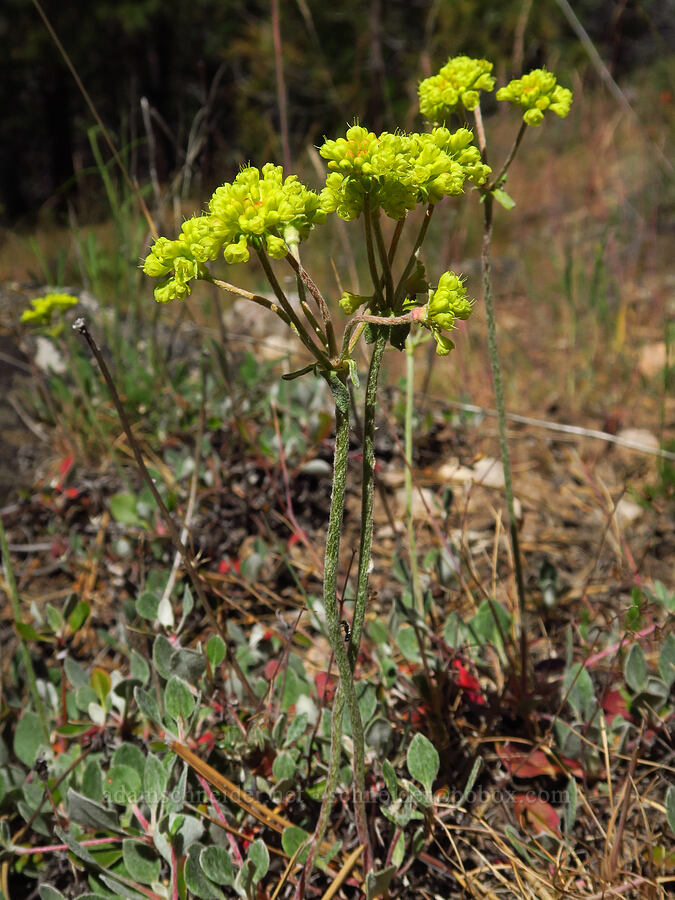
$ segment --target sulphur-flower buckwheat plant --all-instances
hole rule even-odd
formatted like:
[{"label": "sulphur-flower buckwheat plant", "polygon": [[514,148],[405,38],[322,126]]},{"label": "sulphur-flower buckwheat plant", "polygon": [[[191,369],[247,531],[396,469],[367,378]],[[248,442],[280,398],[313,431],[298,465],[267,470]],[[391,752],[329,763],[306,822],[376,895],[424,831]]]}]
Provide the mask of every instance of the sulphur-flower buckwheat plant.
[{"label": "sulphur-flower buckwheat plant", "polygon": [[[447,270],[432,288],[420,255],[437,204],[471,189],[481,194],[486,218],[483,280],[486,303],[490,304],[489,255],[493,198],[497,198],[524,133],[522,124],[512,151],[496,175],[487,163],[479,92],[495,88],[490,61],[460,57],[448,61],[438,74],[420,83],[420,111],[436,126],[420,133],[383,132],[379,135],[356,123],[342,137],[325,141],[319,150],[328,167],[324,188],[317,194],[277,166],[247,167],[215,191],[204,214],[185,221],[178,239],[158,238],[144,262],[144,272],[160,279],[154,295],[159,302],[188,298],[194,281],[201,279],[276,313],[299,337],[313,360],[307,367],[283,377],[295,377],[312,372],[326,381],[334,398],[335,436],[332,491],[326,537],[323,591],[326,631],[340,676],[332,711],[330,756],[322,801],[295,897],[302,899],[330,816],[343,750],[343,715],[346,705],[351,723],[354,815],[367,887],[372,894],[378,877],[364,803],[365,787],[364,729],[355,686],[355,670],[366,610],[371,557],[375,461],[374,442],[378,379],[386,345],[410,351],[418,342],[407,341],[412,327],[424,329],[434,337],[440,357],[455,347],[448,333],[473,311],[462,276]],[[346,490],[351,408],[348,380],[359,386],[354,350],[362,335],[371,346],[361,419],[363,432],[361,527],[352,622],[345,641],[338,600],[338,564]],[[346,291],[329,303],[299,257],[300,244],[333,213],[343,220],[361,223],[371,283],[365,293]],[[501,90],[497,97],[527,106],[526,121],[547,108],[565,116],[572,94],[556,85],[555,77],[539,70]],[[275,299],[255,294],[219,279],[211,269],[221,256],[229,265],[249,262],[252,250],[266,276]],[[296,279],[300,310],[291,304],[274,267],[287,266]],[[475,113],[478,147],[471,129],[448,127],[452,115],[464,117],[467,111]],[[348,318],[340,340],[334,316],[337,305]],[[406,227],[414,229],[406,245],[400,237]],[[416,221],[408,214],[421,206],[424,214]],[[394,222],[385,231],[382,214]]]}]

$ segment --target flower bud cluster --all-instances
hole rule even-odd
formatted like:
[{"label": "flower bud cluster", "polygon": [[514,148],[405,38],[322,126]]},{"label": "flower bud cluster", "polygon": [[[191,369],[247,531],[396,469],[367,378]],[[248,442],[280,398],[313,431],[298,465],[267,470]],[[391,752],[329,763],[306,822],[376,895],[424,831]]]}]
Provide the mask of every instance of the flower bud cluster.
[{"label": "flower bud cluster", "polygon": [[464,56],[452,58],[440,69],[439,73],[424,80],[420,83],[418,90],[420,109],[423,116],[433,122],[445,122],[459,106],[467,110],[474,110],[479,102],[479,91],[493,91],[495,80],[491,73],[493,64],[484,59],[475,59]]},{"label": "flower bud cluster", "polygon": [[58,293],[49,293],[42,297],[35,298],[31,300],[31,308],[24,311],[21,316],[20,321],[37,325],[46,325],[51,322],[52,314],[56,311],[62,311],[71,307],[78,303],[77,297],[68,294]]},{"label": "flower bud cluster", "polygon": [[466,320],[472,313],[472,303],[466,296],[466,290],[461,278],[453,272],[448,271],[441,276],[436,290],[430,289],[429,294],[429,299],[426,309],[426,316],[422,323],[431,330],[437,344],[436,351],[438,355],[447,355],[454,347],[454,343],[441,331],[450,331],[454,326],[455,319]]},{"label": "flower bud cluster", "polygon": [[447,128],[436,128],[430,133],[405,134],[384,132],[378,136],[357,124],[348,129],[344,138],[325,141],[319,152],[328,162],[329,173],[320,196],[323,209],[347,220],[355,219],[363,212],[367,198],[372,210],[380,208],[391,218],[399,220],[420,202],[436,204],[445,196],[462,194],[466,179],[478,185],[484,184],[491,171],[481,160],[479,151],[472,143],[472,132],[463,128],[451,133]]},{"label": "flower bud cluster", "polygon": [[217,259],[221,251],[227,263],[246,262],[249,258],[249,247],[264,249],[272,258],[284,258],[290,246],[307,237],[312,226],[325,218],[318,195],[307,188],[293,174],[284,180],[282,167],[267,163],[260,171],[254,167],[244,168],[233,181],[218,188],[210,200],[208,213],[186,220],[177,241],[160,237],[153,246],[144,263],[144,272],[153,277],[163,277],[162,281],[155,289],[155,298],[160,302],[184,298],[191,292],[190,282],[207,274],[205,262]]},{"label": "flower bud cluster", "polygon": [[543,119],[545,110],[549,109],[560,117],[565,117],[569,113],[573,96],[571,91],[557,84],[556,76],[544,69],[535,69],[498,90],[496,95],[497,99],[511,102],[525,109],[523,116],[524,122],[531,126],[539,126]]}]

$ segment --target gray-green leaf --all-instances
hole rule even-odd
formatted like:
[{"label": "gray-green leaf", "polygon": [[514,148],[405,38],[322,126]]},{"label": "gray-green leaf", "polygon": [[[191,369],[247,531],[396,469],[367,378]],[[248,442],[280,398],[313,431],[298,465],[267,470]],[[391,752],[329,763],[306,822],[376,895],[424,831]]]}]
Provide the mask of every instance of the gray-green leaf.
[{"label": "gray-green leaf", "polygon": [[626,657],[624,667],[624,676],[627,684],[633,691],[637,692],[643,689],[646,683],[647,671],[647,663],[643,651],[638,643],[633,643],[630,648]]},{"label": "gray-green leaf", "polygon": [[123,859],[130,876],[134,879],[144,884],[150,884],[158,879],[160,871],[161,864],[155,853],[153,848],[142,842],[126,838],[123,842]]},{"label": "gray-green leaf", "polygon": [[413,738],[407,752],[407,767],[410,775],[424,786],[430,792],[439,769],[440,762],[438,753],[432,743],[423,734],[416,734]]}]

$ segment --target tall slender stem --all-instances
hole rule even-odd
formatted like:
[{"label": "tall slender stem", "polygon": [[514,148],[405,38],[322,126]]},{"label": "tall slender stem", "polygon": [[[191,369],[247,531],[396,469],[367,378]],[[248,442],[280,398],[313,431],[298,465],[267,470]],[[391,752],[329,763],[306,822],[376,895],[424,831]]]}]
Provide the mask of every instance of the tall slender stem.
[{"label": "tall slender stem", "polygon": [[[341,689],[344,693],[351,721],[354,751],[354,805],[356,824],[359,839],[364,845],[364,866],[367,872],[370,867],[372,856],[365,812],[365,767],[364,732],[350,664],[340,625],[337,585],[340,540],[345,499],[349,442],[349,393],[343,380],[335,372],[325,375],[335,399],[336,433],[335,442],[333,480],[325,554],[323,597],[329,638],[339,671]],[[340,730],[339,721],[332,730],[337,734]],[[333,711],[334,718],[338,712],[337,704]]]},{"label": "tall slender stem", "polygon": [[424,606],[419,571],[416,549],[416,542],[414,526],[412,488],[413,440],[414,372],[415,374],[414,355],[417,343],[411,334],[405,342],[406,360],[406,396],[405,419],[405,432],[404,436],[406,465],[405,470],[405,484],[408,542],[411,574],[414,600],[417,612],[422,618],[424,613]]},{"label": "tall slender stem", "polygon": [[371,358],[366,389],[364,408],[361,502],[361,528],[357,582],[357,588],[349,649],[350,666],[353,672],[360,644],[366,608],[372,542],[373,520],[373,507],[375,480],[375,454],[374,450],[375,418],[378,382],[381,363],[389,332],[387,327],[379,326]]},{"label": "tall slender stem", "polygon": [[500,452],[504,473],[505,493],[509,522],[509,528],[513,552],[520,619],[521,688],[525,694],[527,686],[527,665],[528,647],[524,621],[526,603],[522,564],[515,511],[510,458],[506,430],[506,417],[504,396],[497,342],[496,321],[492,290],[490,253],[493,219],[493,196],[489,193],[484,195],[484,221],[481,260],[483,288],[486,311],[488,347],[498,420],[498,429]]}]

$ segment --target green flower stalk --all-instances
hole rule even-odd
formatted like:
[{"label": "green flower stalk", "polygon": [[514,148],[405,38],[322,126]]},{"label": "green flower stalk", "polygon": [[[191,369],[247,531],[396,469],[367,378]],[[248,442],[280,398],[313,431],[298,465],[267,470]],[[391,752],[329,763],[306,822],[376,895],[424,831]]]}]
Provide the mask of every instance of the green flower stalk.
[{"label": "green flower stalk", "polygon": [[437,74],[421,81],[418,90],[420,111],[424,117],[433,122],[439,123],[448,121],[452,113],[464,110],[472,111],[479,105],[480,91],[493,91],[495,80],[491,73],[494,64],[484,59],[475,59],[464,56],[449,59]]},{"label": "green flower stalk", "polygon": [[545,111],[549,109],[561,118],[566,117],[569,113],[573,97],[572,91],[559,85],[555,75],[542,68],[533,70],[520,78],[513,80],[507,85],[499,89],[496,94],[497,100],[510,102],[524,109],[523,120],[527,125],[538,126],[542,123]]}]

